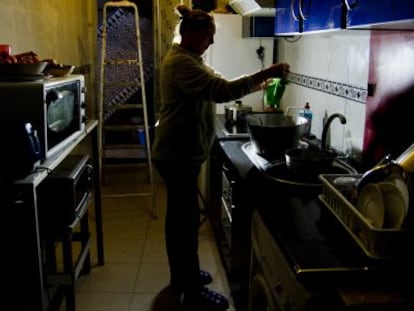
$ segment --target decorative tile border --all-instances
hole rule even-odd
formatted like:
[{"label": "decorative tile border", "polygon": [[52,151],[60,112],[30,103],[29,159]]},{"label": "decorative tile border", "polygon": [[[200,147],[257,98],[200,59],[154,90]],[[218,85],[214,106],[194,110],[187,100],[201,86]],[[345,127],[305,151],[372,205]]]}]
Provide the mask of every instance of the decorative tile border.
[{"label": "decorative tile border", "polygon": [[322,79],[303,75],[295,73],[290,73],[288,79],[290,82],[306,87],[314,89],[330,94],[345,98],[354,101],[361,103],[365,103],[368,95],[368,90],[359,87],[348,85],[341,83]]}]

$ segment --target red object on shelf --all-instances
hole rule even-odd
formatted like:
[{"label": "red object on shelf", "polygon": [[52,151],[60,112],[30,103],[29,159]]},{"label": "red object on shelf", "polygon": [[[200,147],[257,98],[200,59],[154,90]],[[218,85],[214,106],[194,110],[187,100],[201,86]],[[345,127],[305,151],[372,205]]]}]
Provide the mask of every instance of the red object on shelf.
[{"label": "red object on shelf", "polygon": [[7,44],[0,44],[0,58],[4,57],[5,58],[9,56],[10,54],[11,56],[11,46]]}]

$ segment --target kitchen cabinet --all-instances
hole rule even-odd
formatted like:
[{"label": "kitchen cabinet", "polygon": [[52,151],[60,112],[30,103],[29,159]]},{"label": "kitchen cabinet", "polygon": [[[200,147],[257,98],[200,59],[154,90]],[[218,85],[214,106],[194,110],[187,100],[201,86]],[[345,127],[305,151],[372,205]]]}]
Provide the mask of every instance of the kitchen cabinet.
[{"label": "kitchen cabinet", "polygon": [[[81,268],[87,270],[90,245],[89,229],[87,227],[87,212],[88,206],[82,204],[82,214],[75,219],[72,224],[61,228],[69,234],[61,240],[55,240],[55,246],[61,243],[71,244],[72,240],[82,242],[82,250],[73,268],[64,265],[64,273],[58,276],[48,274],[49,266],[47,266],[46,258],[48,253],[43,233],[48,230],[42,220],[42,205],[39,201],[39,190],[49,175],[53,171],[72,154],[91,154],[90,163],[94,169],[92,177],[92,193],[93,200],[88,205],[94,207],[94,223],[98,266],[104,264],[103,243],[103,234],[101,210],[100,165],[98,130],[98,121],[91,120],[87,122],[85,130],[81,135],[71,142],[60,152],[46,160],[32,173],[9,186],[10,197],[7,201],[7,205],[2,214],[4,223],[1,228],[1,240],[5,250],[0,258],[2,265],[6,270],[4,279],[7,290],[1,305],[13,305],[15,309],[41,311],[58,309],[63,297],[67,300],[72,299],[69,309],[67,303],[66,310],[75,309],[74,302],[74,284]],[[79,234],[83,236],[78,238],[71,225],[76,223],[83,227]],[[69,249],[62,246],[62,251],[67,254],[72,253]],[[77,262],[86,262],[78,268]],[[67,203],[66,199],[62,197],[63,205]],[[83,148],[89,148],[86,153]]]},{"label": "kitchen cabinet", "polygon": [[275,31],[275,35],[292,35],[309,32],[319,31],[323,31],[339,29],[342,27],[342,1],[338,0],[285,0],[277,1],[276,6]]},{"label": "kitchen cabinet", "polygon": [[251,201],[250,190],[250,185],[246,181],[247,176],[256,172],[250,162],[244,154],[241,147],[247,140],[228,139],[224,140],[216,140],[211,153],[210,160],[210,185],[209,209],[210,220],[215,236],[218,248],[230,287],[233,300],[237,310],[246,311],[248,292],[248,281],[250,261],[250,230],[251,216],[253,209],[255,203]]},{"label": "kitchen cabinet", "polygon": [[413,21],[414,23],[414,2],[411,0],[399,0],[401,1],[385,0],[380,1],[374,0],[345,0],[345,4],[347,9],[346,18],[346,28],[380,28],[401,29],[414,28]]},{"label": "kitchen cabinet", "polygon": [[240,311],[246,311],[248,291],[248,282],[250,255],[250,226],[252,209],[255,203],[251,201],[249,186],[246,182],[246,176],[255,173],[253,166],[240,147],[249,140],[248,134],[228,135],[224,128],[225,120],[224,115],[217,115],[216,120],[216,139],[213,145],[207,164],[208,168],[207,189],[206,199],[209,218],[230,287],[236,309]]},{"label": "kitchen cabinet", "polygon": [[274,17],[260,16],[254,16],[252,17],[243,17],[242,22],[242,35],[244,38],[255,37],[273,37],[273,30],[275,21]]},{"label": "kitchen cabinet", "polygon": [[296,0],[280,0],[276,2],[276,10],[274,30],[275,35],[296,35],[302,32],[303,27],[303,23],[301,19],[300,20],[299,9]]},{"label": "kitchen cabinet", "polygon": [[342,0],[304,0],[298,2],[300,17],[303,21],[303,32],[340,29],[342,25]]}]

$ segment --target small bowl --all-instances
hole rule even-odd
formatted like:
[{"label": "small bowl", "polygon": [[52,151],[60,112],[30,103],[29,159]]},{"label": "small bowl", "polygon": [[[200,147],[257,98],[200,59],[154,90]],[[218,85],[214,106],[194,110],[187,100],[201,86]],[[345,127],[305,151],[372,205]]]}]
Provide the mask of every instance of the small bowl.
[{"label": "small bowl", "polygon": [[60,66],[47,66],[44,71],[45,74],[50,75],[57,77],[59,77],[66,76],[71,74],[75,68],[75,66],[69,65],[64,65]]}]

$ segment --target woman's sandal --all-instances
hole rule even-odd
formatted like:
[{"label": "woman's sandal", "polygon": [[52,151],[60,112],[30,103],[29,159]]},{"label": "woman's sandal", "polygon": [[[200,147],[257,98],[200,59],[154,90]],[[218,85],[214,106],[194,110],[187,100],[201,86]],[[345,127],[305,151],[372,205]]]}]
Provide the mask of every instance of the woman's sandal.
[{"label": "woman's sandal", "polygon": [[206,287],[204,287],[198,295],[191,295],[188,297],[184,294],[183,304],[184,310],[211,311],[226,311],[229,307],[229,303],[226,297]]},{"label": "woman's sandal", "polygon": [[202,270],[200,270],[200,274],[201,284],[204,286],[209,284],[212,283],[213,280],[211,274],[209,272]]},{"label": "woman's sandal", "polygon": [[[213,279],[210,273],[206,271],[202,270],[200,270],[200,281],[202,286],[208,285],[208,284],[212,283]],[[183,286],[181,286],[170,284],[170,288],[174,290],[174,291],[181,292],[183,291]]]}]

